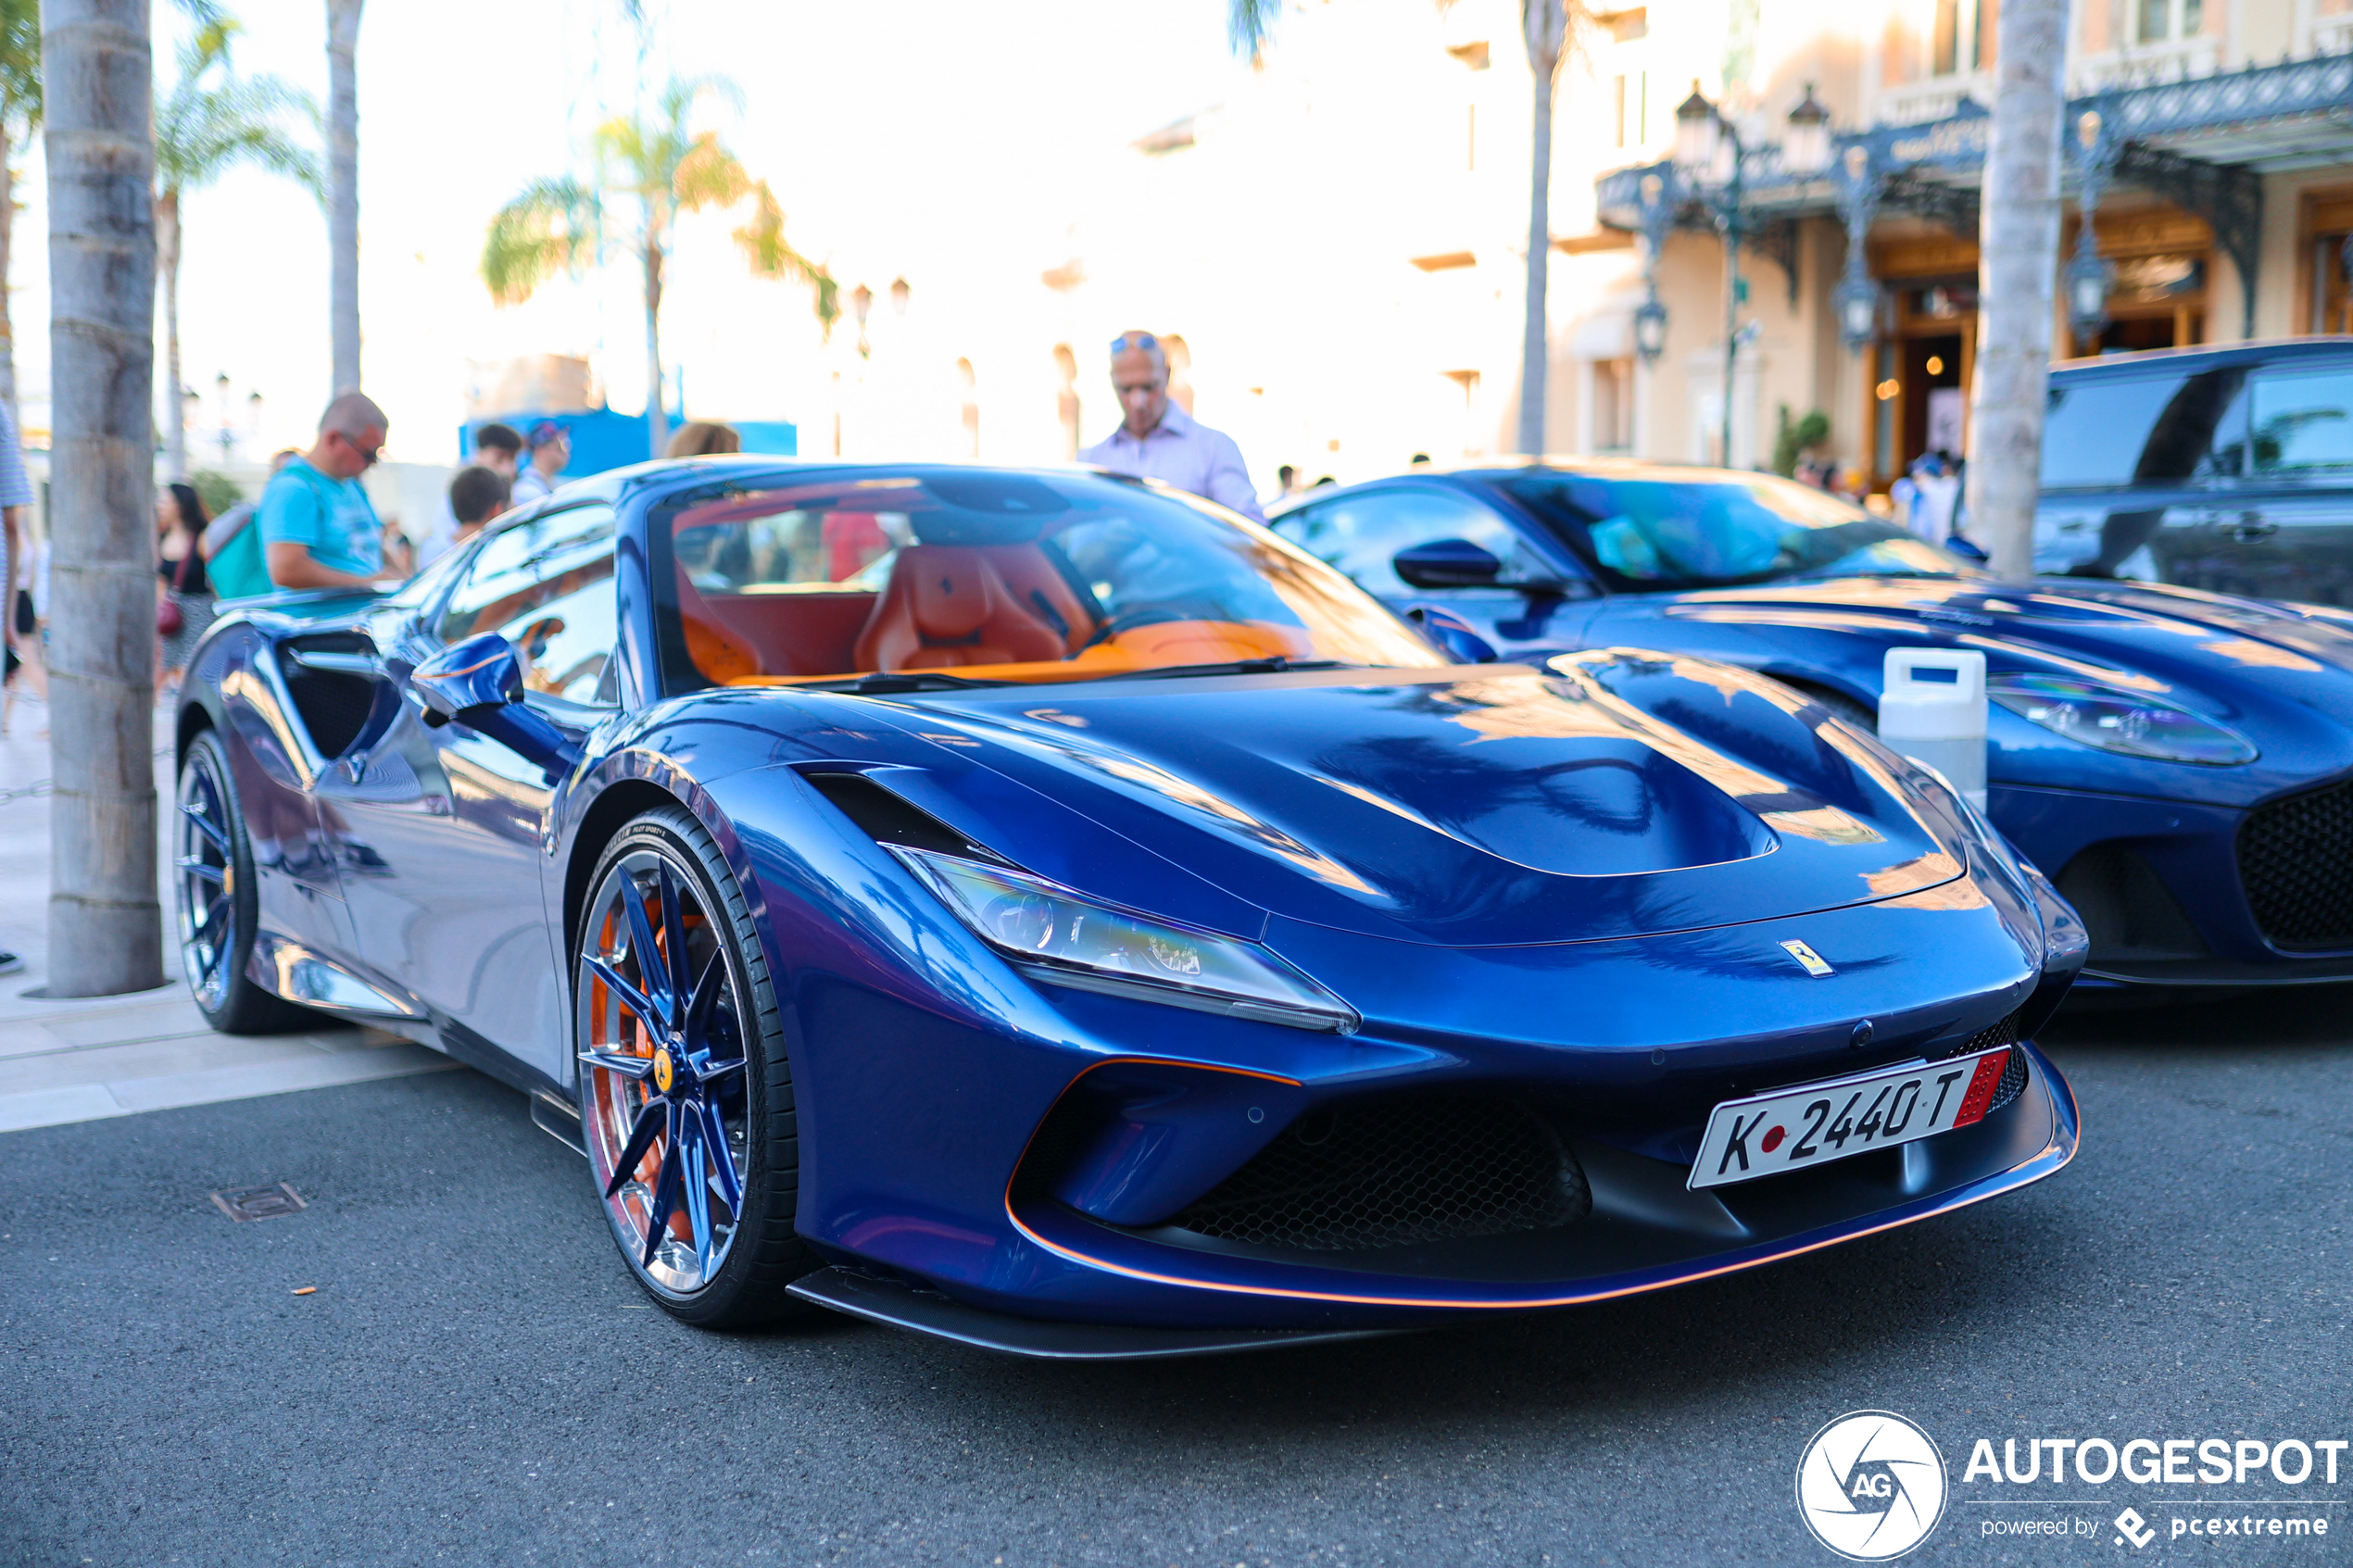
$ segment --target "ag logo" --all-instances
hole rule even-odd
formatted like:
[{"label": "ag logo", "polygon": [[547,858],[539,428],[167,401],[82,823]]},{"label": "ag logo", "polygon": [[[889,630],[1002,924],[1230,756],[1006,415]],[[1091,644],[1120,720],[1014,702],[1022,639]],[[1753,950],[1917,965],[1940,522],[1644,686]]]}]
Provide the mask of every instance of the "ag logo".
[{"label": "ag logo", "polygon": [[1940,1452],[1922,1428],[1892,1412],[1867,1411],[1843,1415],[1818,1431],[1806,1448],[1796,1474],[1796,1497],[1801,1516],[1816,1538],[1836,1554],[1855,1561],[1878,1562],[1897,1558],[1925,1540],[1941,1518],[1947,1498],[1946,1474]]}]

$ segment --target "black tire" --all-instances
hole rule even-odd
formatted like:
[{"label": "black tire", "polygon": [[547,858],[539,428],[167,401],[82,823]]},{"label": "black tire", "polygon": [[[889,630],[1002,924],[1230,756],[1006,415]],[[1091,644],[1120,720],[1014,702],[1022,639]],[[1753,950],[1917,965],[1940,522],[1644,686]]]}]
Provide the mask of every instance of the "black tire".
[{"label": "black tire", "polygon": [[[624,1261],[653,1299],[680,1321],[711,1329],[742,1328],[817,1311],[786,1291],[789,1283],[823,1265],[794,1228],[799,1189],[797,1106],[780,1015],[760,936],[735,878],[709,833],[684,809],[669,806],[635,818],[602,851],[581,909],[572,958],[575,1054],[600,1053],[576,1063],[576,1093],[594,1188]],[[669,1035],[645,1028],[620,993],[591,971],[592,959],[637,988],[659,1014],[665,1004],[650,988],[626,926],[629,888],[660,935],[657,957],[683,948],[697,994],[713,959],[724,965],[724,984],[697,1023]],[[716,1245],[726,1181],[704,1160],[711,1142],[701,1132],[666,1133],[614,1178],[640,1117],[655,1111],[690,1117],[693,1105],[704,1105],[726,1140],[741,1200],[726,1228],[724,1255],[706,1262],[700,1249]],[[671,926],[653,899],[663,866],[675,877],[679,924]],[[669,1166],[686,1148],[679,1197],[671,1199]],[[686,1189],[700,1181],[703,1215],[687,1212]],[[684,1065],[699,1039],[708,1077]],[[656,1207],[662,1230],[650,1256],[646,1246]],[[676,990],[666,960],[655,966],[655,977]],[[675,1234],[681,1223],[694,1239],[682,1242]]]},{"label": "black tire", "polygon": [[[258,887],[251,847],[226,747],[209,728],[195,735],[183,757],[176,790],[174,888],[183,976],[200,1011],[213,1030],[234,1035],[283,1033],[321,1026],[321,1017],[256,985],[246,974],[257,930]],[[213,923],[225,918],[225,931]]]}]

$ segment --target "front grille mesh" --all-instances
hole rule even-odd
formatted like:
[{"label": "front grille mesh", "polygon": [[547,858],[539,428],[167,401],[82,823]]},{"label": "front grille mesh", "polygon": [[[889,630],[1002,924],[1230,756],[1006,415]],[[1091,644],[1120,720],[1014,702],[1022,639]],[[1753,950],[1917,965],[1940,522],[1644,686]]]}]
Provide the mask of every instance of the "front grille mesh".
[{"label": "front grille mesh", "polygon": [[2275,802],[2252,811],[2239,829],[2237,853],[2241,880],[2259,928],[2272,944],[2286,949],[2325,949],[2353,947],[2353,780]]},{"label": "front grille mesh", "polygon": [[1171,1223],[1203,1236],[1271,1249],[1315,1251],[1358,1250],[1546,1229],[1571,1223],[1590,1210],[1590,1194],[1582,1171],[1547,1125],[1523,1108],[1491,1099],[1347,1104],[1310,1112]]},{"label": "front grille mesh", "polygon": [[[2014,1011],[1972,1035],[1966,1043],[1944,1054],[1948,1059],[1987,1050],[2002,1045],[2016,1046],[2020,1040],[2020,1010]],[[1987,1110],[1987,1115],[2012,1103],[2025,1088],[2028,1073],[2025,1052],[2012,1048]]]}]

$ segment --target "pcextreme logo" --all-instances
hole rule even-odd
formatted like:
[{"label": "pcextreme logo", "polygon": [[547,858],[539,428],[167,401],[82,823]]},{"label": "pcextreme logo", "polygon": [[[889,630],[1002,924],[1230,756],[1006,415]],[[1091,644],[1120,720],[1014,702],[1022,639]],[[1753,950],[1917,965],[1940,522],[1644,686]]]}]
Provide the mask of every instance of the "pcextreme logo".
[{"label": "pcextreme logo", "polygon": [[1838,1417],[1818,1430],[1806,1447],[1796,1473],[1796,1499],[1801,1518],[1820,1544],[1841,1556],[1856,1562],[1883,1562],[1902,1556],[1924,1541],[1941,1519],[1948,1498],[1946,1474],[1941,1453],[1923,1429],[1902,1416],[1881,1411],[1860,1411]]}]

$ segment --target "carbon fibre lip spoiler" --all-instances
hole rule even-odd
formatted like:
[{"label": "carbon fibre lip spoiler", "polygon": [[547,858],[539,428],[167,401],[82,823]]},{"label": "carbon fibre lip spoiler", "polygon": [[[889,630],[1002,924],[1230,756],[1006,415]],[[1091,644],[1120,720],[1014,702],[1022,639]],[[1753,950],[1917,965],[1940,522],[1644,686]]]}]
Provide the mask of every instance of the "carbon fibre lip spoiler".
[{"label": "carbon fibre lip spoiler", "polygon": [[900,1283],[837,1267],[826,1267],[794,1282],[788,1288],[796,1297],[854,1317],[989,1350],[1038,1359],[1084,1361],[1164,1359],[1280,1348],[1385,1336],[1400,1331],[1386,1329],[1337,1331],[1218,1329],[1198,1330],[1068,1323],[997,1313]]}]

